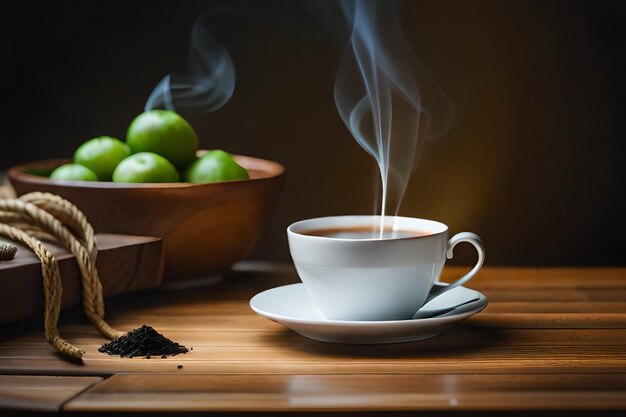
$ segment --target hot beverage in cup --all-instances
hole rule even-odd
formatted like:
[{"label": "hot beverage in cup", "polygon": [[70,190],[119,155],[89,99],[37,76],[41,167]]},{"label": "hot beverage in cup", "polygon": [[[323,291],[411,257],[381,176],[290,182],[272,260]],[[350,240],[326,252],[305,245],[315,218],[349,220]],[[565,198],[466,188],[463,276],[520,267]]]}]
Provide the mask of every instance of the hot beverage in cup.
[{"label": "hot beverage in cup", "polygon": [[[336,216],[305,220],[295,223],[288,227],[289,248],[297,271],[313,302],[327,319],[369,321],[410,319],[426,302],[446,291],[464,283],[473,277],[482,265],[484,258],[484,249],[478,236],[469,232],[460,233],[448,240],[448,228],[445,224],[430,220],[405,217],[359,216]],[[446,257],[451,258],[454,246],[461,242],[471,243],[478,251],[478,261],[471,271],[447,287],[434,286],[442,271]]]},{"label": "hot beverage in cup", "polygon": [[395,230],[391,228],[386,228],[381,231],[380,227],[377,225],[364,225],[360,226],[324,228],[320,229],[314,229],[301,232],[306,235],[332,238],[355,239],[377,239],[402,238],[423,236],[428,234],[429,232],[425,231],[411,230]]}]

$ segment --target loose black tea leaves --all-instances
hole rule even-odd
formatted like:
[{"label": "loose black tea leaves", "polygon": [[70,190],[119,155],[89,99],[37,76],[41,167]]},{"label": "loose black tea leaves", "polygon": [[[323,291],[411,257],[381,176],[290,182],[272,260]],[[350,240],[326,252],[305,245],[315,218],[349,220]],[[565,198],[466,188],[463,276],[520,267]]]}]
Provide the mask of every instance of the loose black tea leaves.
[{"label": "loose black tea leaves", "polygon": [[188,352],[187,348],[165,337],[150,326],[144,325],[139,328],[135,329],[124,335],[108,343],[101,346],[98,350],[102,353],[106,353],[110,355],[120,355],[120,357],[142,357],[149,358],[153,356],[174,356],[180,354],[184,354]]}]

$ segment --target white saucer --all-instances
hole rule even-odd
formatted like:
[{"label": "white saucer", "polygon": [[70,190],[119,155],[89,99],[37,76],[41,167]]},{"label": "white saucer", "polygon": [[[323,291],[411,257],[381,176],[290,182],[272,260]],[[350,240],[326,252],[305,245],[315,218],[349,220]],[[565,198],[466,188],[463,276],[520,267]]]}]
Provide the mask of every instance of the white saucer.
[{"label": "white saucer", "polygon": [[405,342],[426,339],[439,335],[455,324],[483,310],[487,305],[487,298],[479,292],[460,286],[445,293],[423,306],[421,310],[439,309],[454,306],[473,299],[478,298],[476,302],[463,306],[443,317],[389,321],[335,321],[325,319],[312,302],[303,284],[299,283],[275,288],[259,293],[250,300],[250,306],[255,312],[292,330],[306,337],[323,342],[355,344],[371,344]]}]

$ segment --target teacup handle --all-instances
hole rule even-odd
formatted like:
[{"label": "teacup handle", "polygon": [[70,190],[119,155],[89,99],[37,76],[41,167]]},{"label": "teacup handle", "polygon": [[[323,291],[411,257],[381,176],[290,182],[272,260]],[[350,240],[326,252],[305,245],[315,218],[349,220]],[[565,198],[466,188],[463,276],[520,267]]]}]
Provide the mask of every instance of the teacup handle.
[{"label": "teacup handle", "polygon": [[452,283],[446,286],[434,286],[428,296],[424,304],[439,296],[444,293],[465,283],[475,276],[482,266],[485,258],[485,249],[479,236],[470,232],[462,232],[455,235],[449,240],[446,255],[449,260],[453,257],[453,250],[456,245],[462,242],[467,242],[472,244],[478,252],[478,259],[476,264],[469,272],[459,279]]}]

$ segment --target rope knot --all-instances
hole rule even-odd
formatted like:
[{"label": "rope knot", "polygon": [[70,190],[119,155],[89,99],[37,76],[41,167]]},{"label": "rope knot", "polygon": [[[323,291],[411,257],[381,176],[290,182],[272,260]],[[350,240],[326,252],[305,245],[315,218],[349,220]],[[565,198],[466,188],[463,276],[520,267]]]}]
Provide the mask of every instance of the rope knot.
[{"label": "rope knot", "polygon": [[0,242],[0,261],[8,261],[13,260],[17,252],[17,247],[11,244],[3,242]]}]

